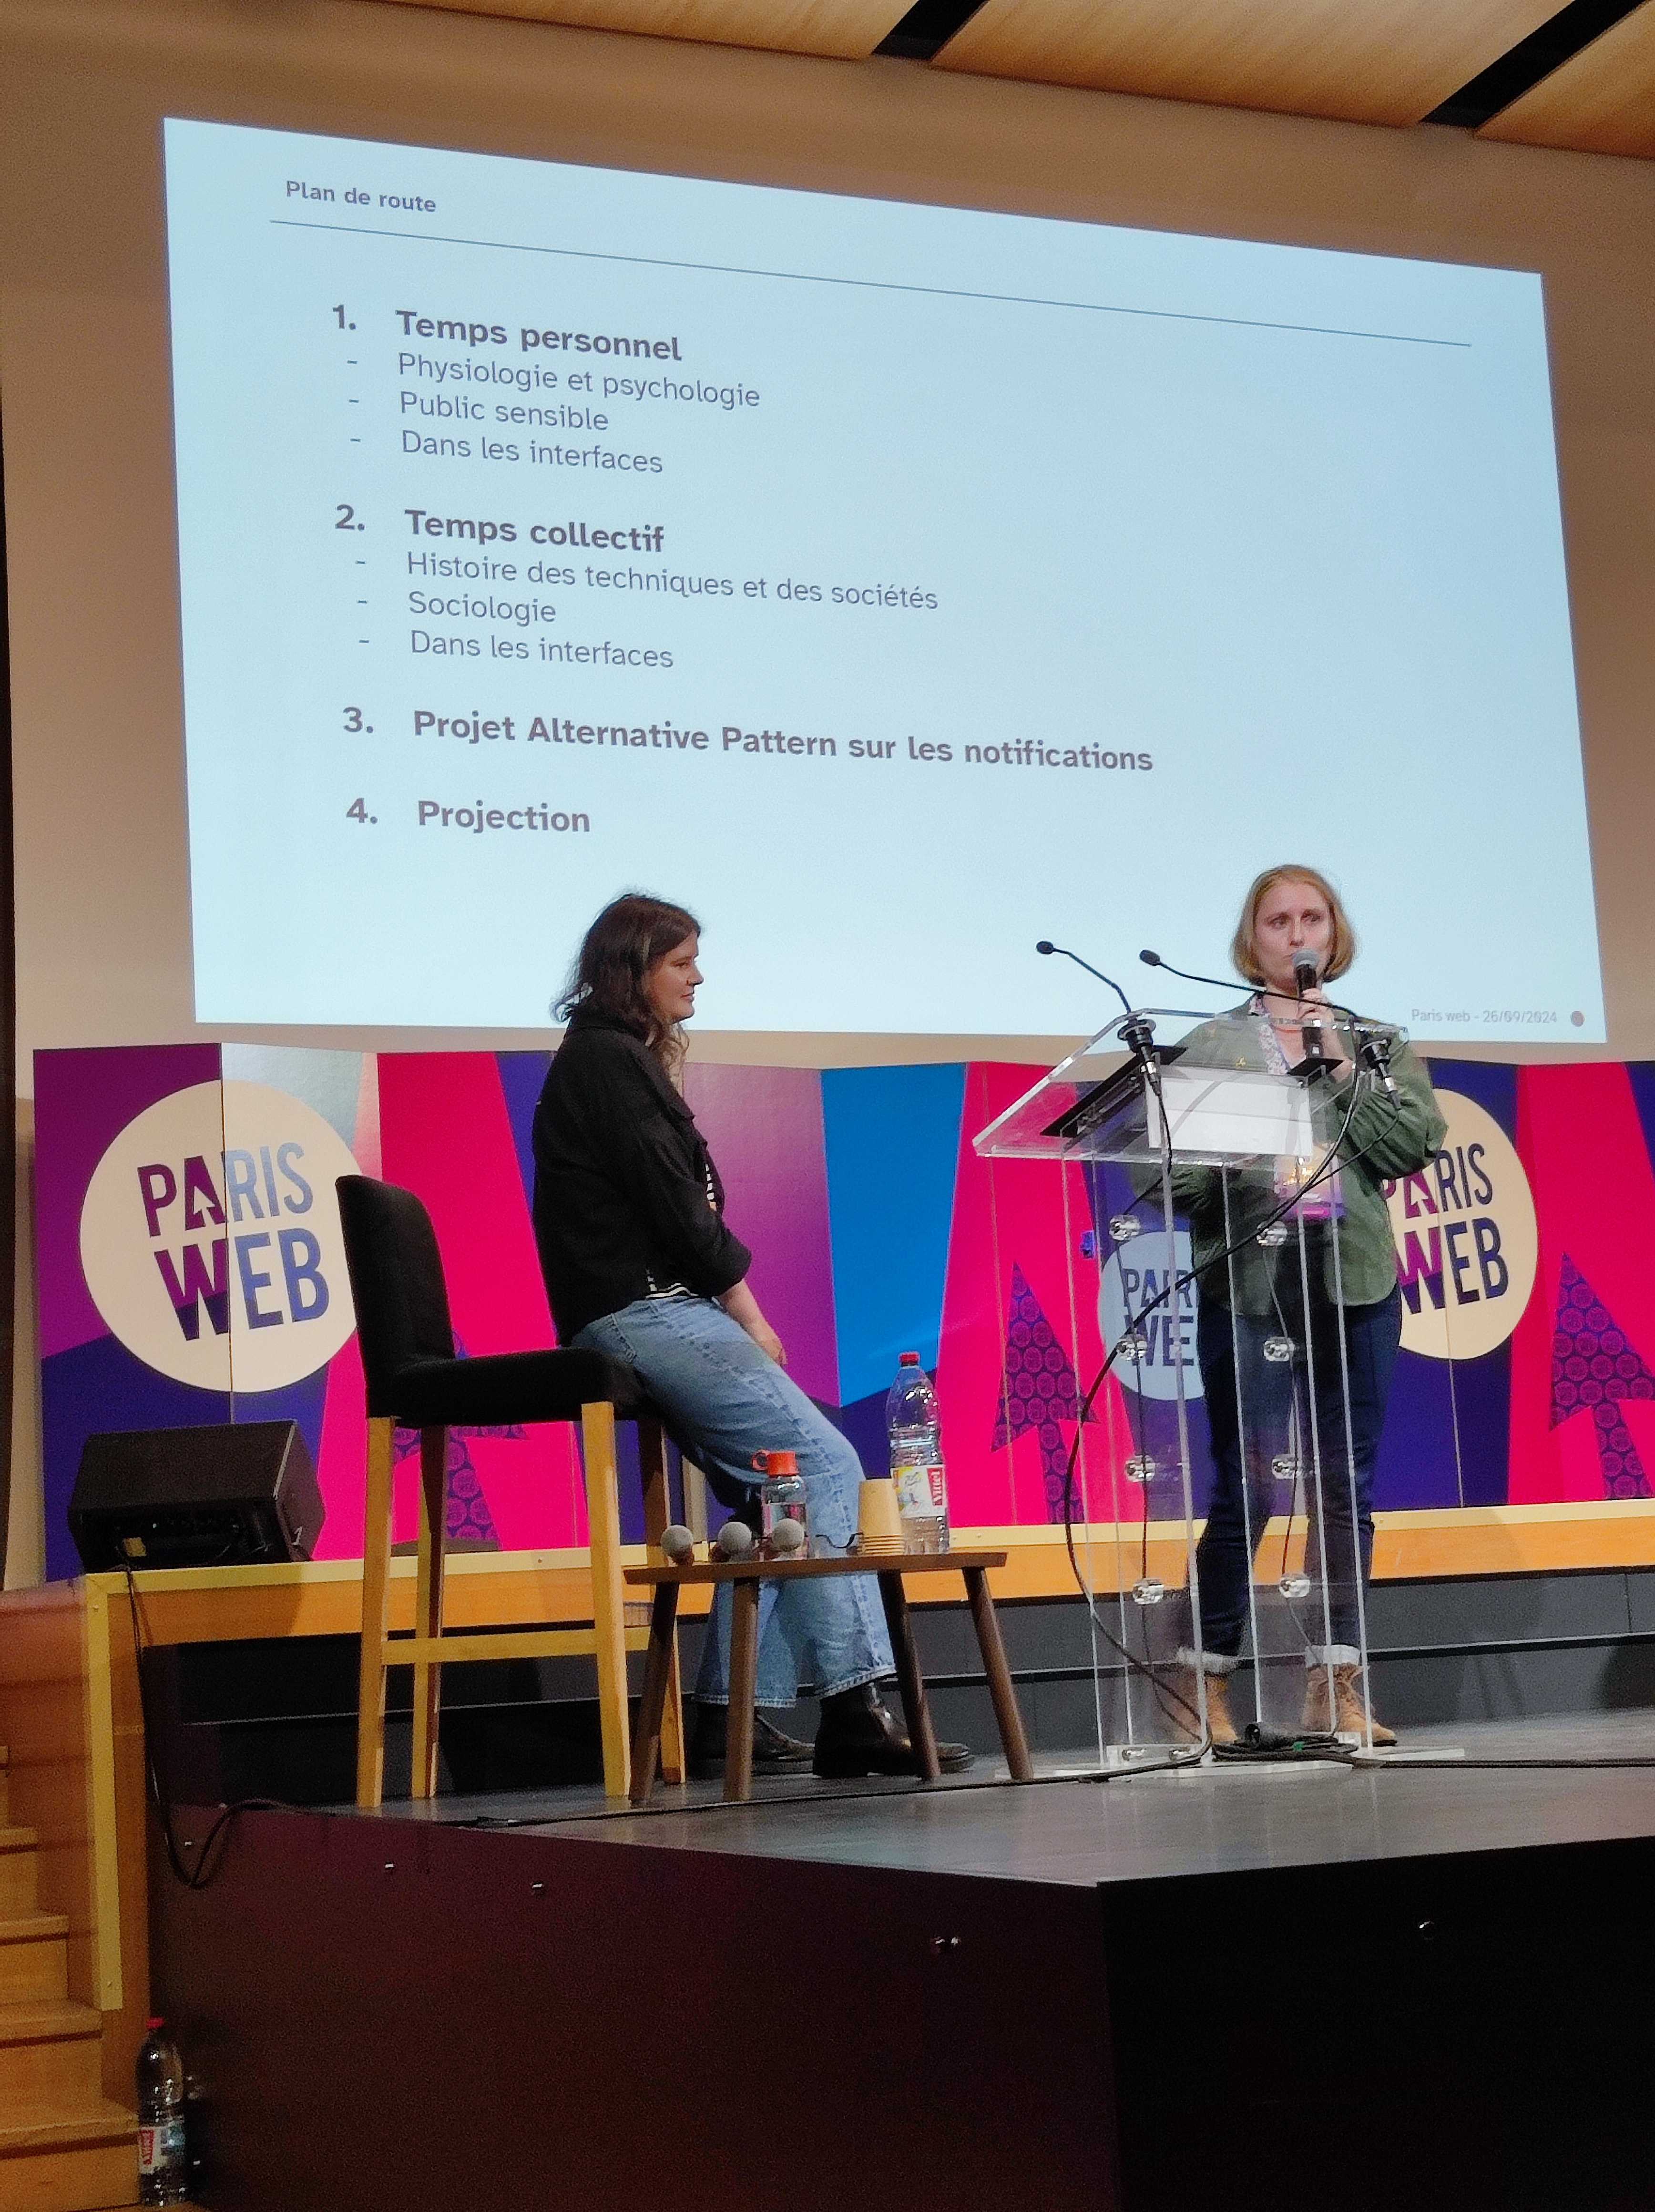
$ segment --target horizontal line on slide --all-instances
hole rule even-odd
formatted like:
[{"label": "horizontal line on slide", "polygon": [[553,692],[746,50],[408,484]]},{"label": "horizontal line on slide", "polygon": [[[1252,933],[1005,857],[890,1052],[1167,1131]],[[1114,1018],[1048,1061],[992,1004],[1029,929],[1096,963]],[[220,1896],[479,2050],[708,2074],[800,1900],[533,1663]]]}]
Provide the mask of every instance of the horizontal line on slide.
[{"label": "horizontal line on slide", "polygon": [[1150,319],[1459,349],[1470,349],[1471,341],[1398,332],[1380,332],[1109,305],[1103,303],[1018,295],[787,270],[754,269],[506,241],[404,232],[285,218],[270,218],[272,226],[473,247],[774,280],[815,283]]}]

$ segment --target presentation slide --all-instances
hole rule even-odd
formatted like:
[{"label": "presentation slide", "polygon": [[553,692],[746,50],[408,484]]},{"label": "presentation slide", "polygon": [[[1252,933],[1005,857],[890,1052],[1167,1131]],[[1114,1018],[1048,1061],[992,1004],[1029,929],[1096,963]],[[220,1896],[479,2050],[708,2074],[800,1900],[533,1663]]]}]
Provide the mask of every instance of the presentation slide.
[{"label": "presentation slide", "polygon": [[1541,291],[1537,276],[170,120],[166,140],[196,1008],[203,1024],[542,1027],[587,921],[617,891],[641,887],[688,906],[703,922],[702,1026],[731,1030],[1052,1036],[1101,1027],[1112,1002],[1072,965],[1034,956],[1040,937],[1072,946],[1149,1003],[1169,994],[1137,950],[1220,975],[1245,885],[1278,860],[1319,865],[1341,885],[1364,946],[1347,995],[1427,1038],[1577,1042],[1604,1036]]}]

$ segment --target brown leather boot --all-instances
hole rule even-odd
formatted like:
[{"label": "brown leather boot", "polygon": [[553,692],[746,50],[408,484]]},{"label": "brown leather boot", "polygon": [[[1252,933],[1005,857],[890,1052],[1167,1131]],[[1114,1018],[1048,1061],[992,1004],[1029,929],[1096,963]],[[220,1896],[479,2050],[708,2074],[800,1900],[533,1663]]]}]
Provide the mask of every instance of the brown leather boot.
[{"label": "brown leather boot", "polygon": [[[1199,1742],[1199,1686],[1195,1668],[1180,1665],[1167,1669],[1163,1678],[1167,1693],[1165,1704],[1172,1709],[1168,1717],[1182,1741],[1193,1744]],[[1209,1672],[1204,1676],[1209,1741],[1215,1745],[1235,1743],[1237,1734],[1228,1705],[1229,1676]]]},{"label": "brown leather boot", "polygon": [[[1363,1698],[1358,1667],[1352,1662],[1328,1668],[1319,1666],[1309,1672],[1302,1726],[1306,1732],[1355,1735],[1377,1747],[1394,1746],[1397,1740],[1394,1732],[1373,1717]],[[1330,1671],[1331,1675],[1331,1694],[1330,1698]]]}]

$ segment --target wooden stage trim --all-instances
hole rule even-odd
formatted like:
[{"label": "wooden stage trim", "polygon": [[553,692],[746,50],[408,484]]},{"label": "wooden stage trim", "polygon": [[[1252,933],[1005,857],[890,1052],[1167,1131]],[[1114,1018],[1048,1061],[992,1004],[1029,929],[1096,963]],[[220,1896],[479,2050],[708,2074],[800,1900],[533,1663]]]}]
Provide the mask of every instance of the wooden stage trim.
[{"label": "wooden stage trim", "polygon": [[[1375,1579],[1416,1579],[1655,1565],[1655,1499],[1382,1512],[1376,1516]],[[149,1640],[161,1644],[348,1634],[360,1632],[360,1561],[351,1559],[276,1565],[140,1572],[135,1577]],[[590,1586],[584,1550],[550,1550],[502,1554],[458,1554],[447,1561],[446,1620],[454,1627],[479,1627],[590,1619]],[[959,1545],[1006,1550],[1007,1565],[993,1571],[996,1599],[1067,1597],[1074,1589],[1061,1528],[1010,1526],[958,1528]],[[1113,1559],[1127,1588],[1141,1572],[1142,1524],[1099,1522],[1082,1546],[1104,1589],[1122,1586],[1105,1574]],[[1181,1522],[1149,1523],[1151,1560],[1168,1581],[1184,1572],[1185,1542]],[[391,1620],[397,1630],[412,1628],[415,1562],[400,1556],[391,1561]],[[961,1593],[951,1581],[926,1577],[912,1595],[916,1603],[958,1602]],[[85,1577],[87,1588],[124,1594],[123,1576]],[[687,1589],[682,1611],[705,1610],[706,1595]],[[643,1547],[622,1547],[623,1565],[646,1564]],[[0,1600],[8,1609],[28,1592]]]},{"label": "wooden stage trim", "polygon": [[[1420,1579],[1655,1566],[1655,1499],[1384,1512],[1376,1516],[1374,1579]],[[359,1633],[361,1562],[353,1559],[262,1566],[139,1572],[135,1577],[149,1641],[164,1644]],[[446,1617],[451,1627],[481,1629],[590,1620],[590,1584],[585,1551],[551,1549],[506,1554],[459,1554],[448,1560]],[[959,1546],[1005,1551],[1006,1565],[992,1571],[996,1601],[1069,1597],[1075,1590],[1061,1528],[1012,1526],[957,1528]],[[1141,1523],[1098,1523],[1077,1535],[1078,1548],[1100,1591],[1130,1588],[1143,1571],[1143,1536]],[[1181,1522],[1151,1522],[1148,1534],[1151,1569],[1173,1588],[1185,1577],[1186,1542]],[[0,1619],[25,1599],[62,1605],[69,1590],[84,1589],[106,1604],[118,1596],[124,1621],[124,1577],[104,1575],[0,1599]],[[415,1560],[399,1556],[391,1564],[392,1628],[407,1632],[413,1627]],[[918,1578],[910,1601],[919,1605],[961,1601],[963,1591],[953,1575]],[[706,1611],[709,1593],[687,1587],[680,1610],[692,1616]],[[623,1566],[645,1565],[643,1547],[622,1547]],[[1285,1525],[1276,1521],[1269,1534],[1279,1544]],[[1303,1546],[1300,1526],[1288,1552]]]},{"label": "wooden stage trim", "polygon": [[[1655,1498],[1592,1502],[1439,1509],[1377,1513],[1373,1573],[1375,1580],[1457,1579],[1476,1577],[1655,1566]],[[1075,1589],[1060,1527],[962,1527],[954,1532],[960,1543],[1005,1549],[1008,1564],[991,1577],[996,1601],[1071,1595]],[[1143,1571],[1143,1539],[1142,1523],[1094,1523],[1088,1545],[1077,1534],[1077,1546],[1100,1590],[1129,1589]],[[1187,1543],[1181,1522],[1150,1522],[1149,1533],[1149,1571],[1172,1588],[1184,1583]],[[919,1586],[910,1601],[936,1602],[958,1592]],[[1276,1520],[1267,1534],[1279,1543],[1286,1523]],[[1303,1548],[1302,1522],[1288,1554]]]}]

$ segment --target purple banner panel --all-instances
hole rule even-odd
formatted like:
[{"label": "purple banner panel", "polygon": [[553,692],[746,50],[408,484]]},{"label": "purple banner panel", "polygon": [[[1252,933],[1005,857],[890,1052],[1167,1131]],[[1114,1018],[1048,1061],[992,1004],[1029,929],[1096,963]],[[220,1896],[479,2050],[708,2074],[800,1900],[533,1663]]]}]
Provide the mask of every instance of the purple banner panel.
[{"label": "purple banner panel", "polygon": [[755,1253],[750,1284],[767,1316],[787,1348],[791,1374],[809,1395],[834,1406],[840,1402],[826,1157],[820,1075],[815,1071],[698,1065],[692,1060],[685,1072],[685,1095],[715,1157],[726,1187],[727,1217],[731,1228]]}]

